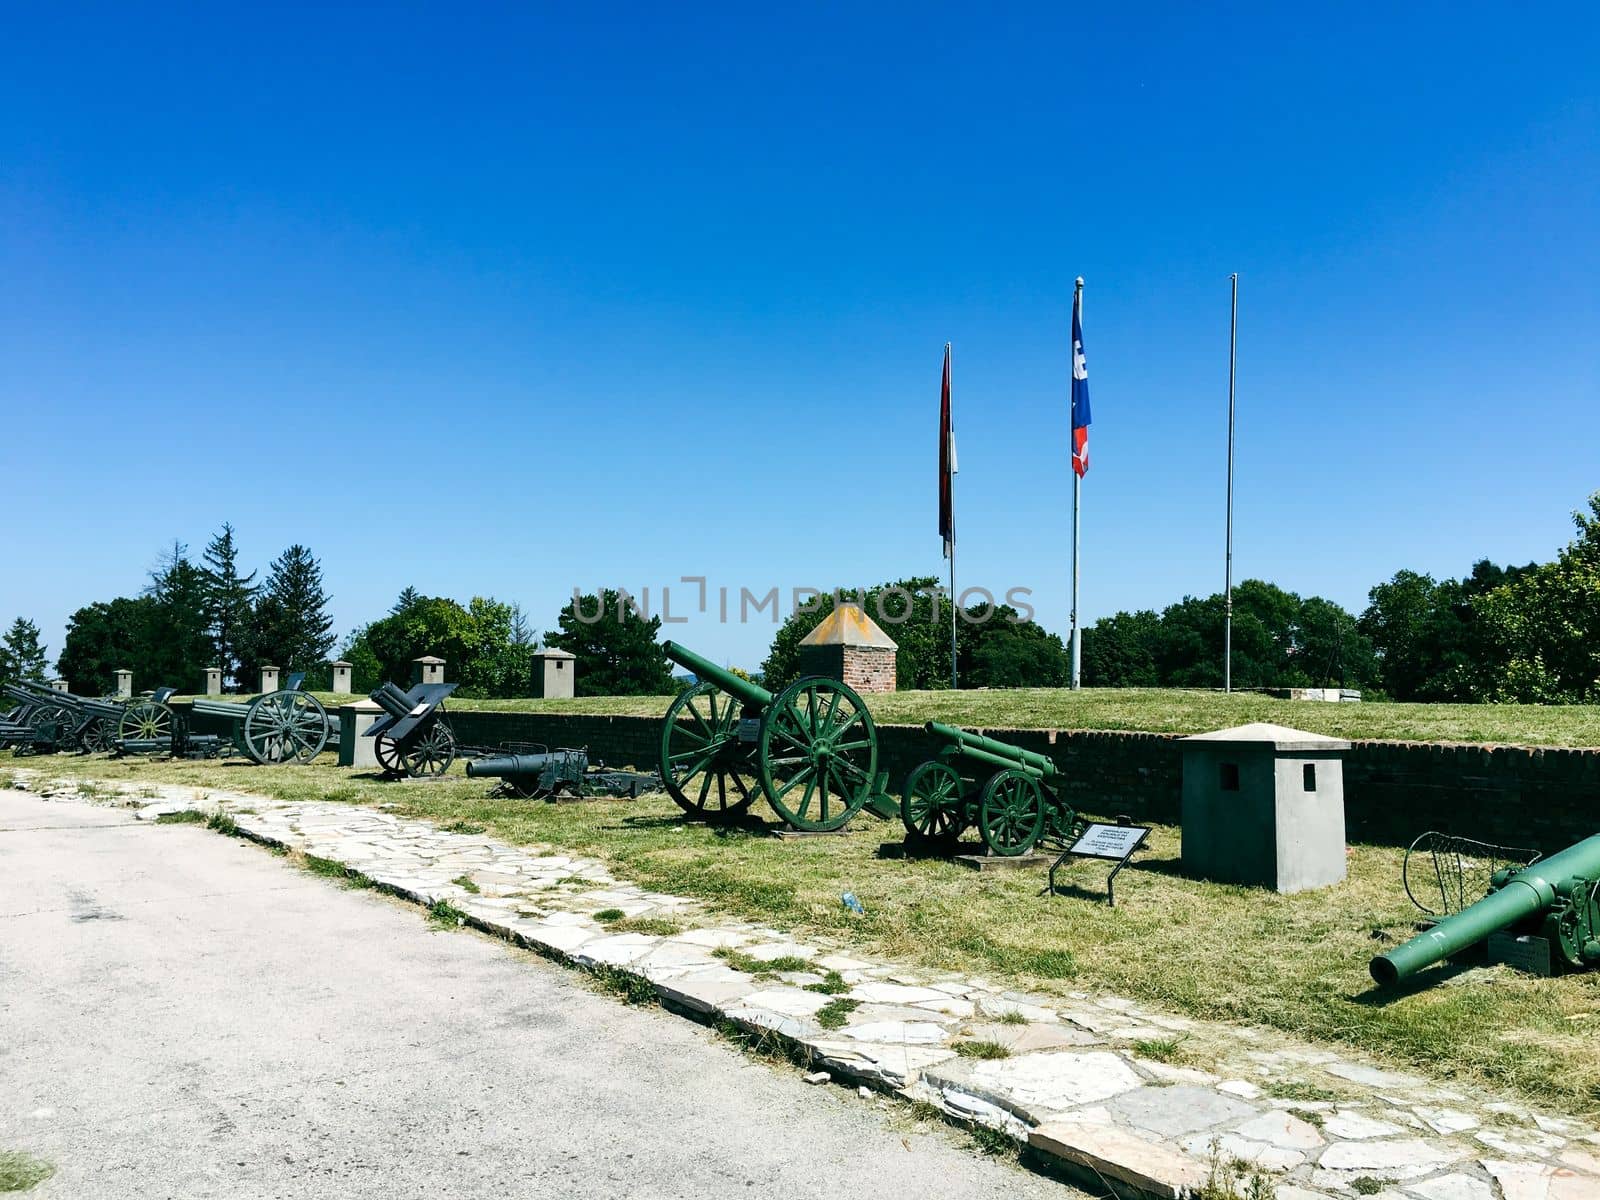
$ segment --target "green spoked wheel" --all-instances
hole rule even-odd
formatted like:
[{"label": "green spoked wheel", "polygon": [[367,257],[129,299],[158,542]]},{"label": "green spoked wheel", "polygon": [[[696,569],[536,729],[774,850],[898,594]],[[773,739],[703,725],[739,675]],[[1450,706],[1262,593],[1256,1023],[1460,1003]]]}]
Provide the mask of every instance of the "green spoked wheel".
[{"label": "green spoked wheel", "polygon": [[399,755],[405,774],[413,778],[436,777],[444,774],[454,760],[456,749],[453,732],[444,722],[435,720],[404,746],[399,748]]},{"label": "green spoked wheel", "polygon": [[862,699],[843,683],[818,676],[798,680],[777,696],[763,716],[759,732],[757,765],[761,784],[772,807],[796,829],[817,832],[841,829],[865,804],[874,787],[876,767],[876,727]]},{"label": "green spoked wheel", "polygon": [[255,699],[247,706],[243,724],[242,737],[245,751],[255,762],[266,765],[289,762],[304,763],[311,761],[326,747],[329,734],[329,723],[326,710],[312,695],[298,691],[278,691]]},{"label": "green spoked wheel", "polygon": [[397,777],[403,776],[406,772],[398,747],[393,739],[384,734],[374,737],[374,753],[378,763],[386,775]]},{"label": "green spoked wheel", "polygon": [[945,762],[935,760],[922,763],[911,772],[906,781],[901,800],[901,816],[909,837],[932,843],[953,843],[958,840],[966,825],[963,794],[963,782],[957,770]]},{"label": "green spoked wheel", "polygon": [[984,842],[992,853],[1001,856],[1018,856],[1030,850],[1042,832],[1045,817],[1042,790],[1037,780],[1021,770],[1008,768],[996,773],[987,780],[982,790],[979,808],[979,829]]},{"label": "green spoked wheel", "polygon": [[729,818],[744,813],[754,800],[759,781],[750,761],[751,741],[740,741],[742,708],[739,702],[710,683],[702,683],[680,694],[668,709],[662,731],[659,761],[661,777],[670,796],[691,817],[712,820]]},{"label": "green spoked wheel", "polygon": [[150,700],[144,700],[130,704],[123,712],[118,723],[118,738],[134,740],[171,739],[174,727],[174,715],[166,705]]}]

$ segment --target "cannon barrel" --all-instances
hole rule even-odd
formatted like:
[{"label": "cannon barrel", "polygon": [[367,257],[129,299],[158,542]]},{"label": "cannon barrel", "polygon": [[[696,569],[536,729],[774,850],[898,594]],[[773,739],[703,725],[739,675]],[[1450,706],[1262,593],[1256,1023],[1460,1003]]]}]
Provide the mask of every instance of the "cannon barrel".
[{"label": "cannon barrel", "polygon": [[955,726],[946,725],[936,721],[928,721],[924,727],[927,732],[959,746],[974,757],[999,765],[1030,768],[1045,779],[1055,778],[1059,769],[1048,756],[1026,750],[1008,743],[983,736]]},{"label": "cannon barrel", "polygon": [[666,641],[662,647],[664,654],[674,662],[695,674],[699,681],[712,683],[722,690],[749,705],[764,707],[770,704],[773,698],[772,694],[758,685],[734,674],[672,641]]},{"label": "cannon barrel", "polygon": [[1497,932],[1539,915],[1556,901],[1557,893],[1573,880],[1600,881],[1600,835],[1595,835],[1511,874],[1502,885],[1471,906],[1441,919],[1438,924],[1393,950],[1373,958],[1368,968],[1379,985],[1391,985]]},{"label": "cannon barrel", "polygon": [[466,765],[466,774],[473,778],[504,778],[510,776],[539,774],[552,758],[550,754],[511,754],[469,760]]},{"label": "cannon barrel", "polygon": [[386,681],[370,694],[370,699],[381,706],[392,717],[403,717],[412,710],[412,705],[406,693],[391,682]]}]

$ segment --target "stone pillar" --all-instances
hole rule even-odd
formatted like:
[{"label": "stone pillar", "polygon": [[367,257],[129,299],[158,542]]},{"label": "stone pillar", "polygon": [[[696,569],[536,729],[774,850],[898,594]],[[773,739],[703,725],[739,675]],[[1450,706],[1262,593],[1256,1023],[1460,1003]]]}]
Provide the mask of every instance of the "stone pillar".
[{"label": "stone pillar", "polygon": [[260,691],[264,694],[277,691],[280,687],[279,681],[280,673],[280,667],[265,664],[261,669]]},{"label": "stone pillar", "polygon": [[345,661],[336,661],[330,664],[332,671],[331,691],[336,694],[350,694],[352,690],[352,664]]},{"label": "stone pillar", "polygon": [[205,668],[204,675],[204,695],[209,696],[219,696],[222,691],[222,669],[218,667]]},{"label": "stone pillar", "polygon": [[841,681],[858,693],[890,692],[896,690],[897,645],[857,604],[841,604],[798,644],[801,674],[822,676]]},{"label": "stone pillar", "polygon": [[1267,723],[1257,723],[1182,739],[1182,862],[1187,874],[1219,882],[1262,886],[1287,894],[1341,882],[1346,876],[1346,834],[1341,762],[1350,742]]},{"label": "stone pillar", "polygon": [[128,669],[118,669],[114,672],[116,684],[116,694],[118,698],[125,699],[131,698],[133,693],[132,687],[133,673]]},{"label": "stone pillar", "polygon": [[575,655],[561,649],[546,649],[533,653],[533,695],[538,698],[572,698],[575,694]]},{"label": "stone pillar", "polygon": [[69,691],[68,680],[61,678],[50,680],[49,685],[52,690],[64,693]]},{"label": "stone pillar", "polygon": [[415,668],[414,677],[416,682],[423,684],[440,684],[444,682],[445,660],[436,656],[429,655],[414,659]]},{"label": "stone pillar", "polygon": [[372,700],[364,699],[350,704],[341,705],[338,710],[340,721],[340,738],[338,752],[338,765],[345,767],[378,767],[375,749],[377,739],[364,735],[377,719],[384,715],[384,710]]}]

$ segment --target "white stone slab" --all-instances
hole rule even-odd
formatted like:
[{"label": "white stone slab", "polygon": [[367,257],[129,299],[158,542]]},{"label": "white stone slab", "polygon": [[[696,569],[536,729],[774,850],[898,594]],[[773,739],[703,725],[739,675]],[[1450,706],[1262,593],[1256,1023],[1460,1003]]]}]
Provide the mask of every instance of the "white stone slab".
[{"label": "white stone slab", "polygon": [[1108,1052],[1051,1051],[1028,1054],[1013,1059],[983,1061],[973,1071],[974,1078],[989,1088],[1009,1093],[1025,1106],[1059,1111],[1107,1099],[1140,1086],[1141,1080],[1119,1056]]}]

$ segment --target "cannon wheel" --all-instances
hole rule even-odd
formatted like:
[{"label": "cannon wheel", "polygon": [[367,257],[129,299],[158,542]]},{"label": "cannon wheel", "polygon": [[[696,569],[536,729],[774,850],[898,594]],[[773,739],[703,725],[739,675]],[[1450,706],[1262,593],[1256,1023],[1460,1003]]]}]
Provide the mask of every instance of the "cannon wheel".
[{"label": "cannon wheel", "polygon": [[86,753],[99,753],[112,749],[112,740],[117,734],[109,718],[102,717],[90,721],[82,730],[80,741],[81,748]]},{"label": "cannon wheel", "polygon": [[738,741],[741,707],[739,702],[710,683],[702,683],[678,695],[666,713],[660,747],[660,774],[668,794],[689,816],[709,820],[727,819],[744,813],[754,801],[758,781],[748,762],[748,744]]},{"label": "cannon wheel", "polygon": [[174,727],[174,716],[172,710],[165,705],[152,700],[144,700],[129,705],[122,714],[118,723],[118,736],[123,739],[171,739]]},{"label": "cannon wheel", "polygon": [[955,843],[966,826],[962,779],[954,767],[940,760],[930,760],[914,768],[906,780],[901,802],[901,816],[909,837],[932,843]]},{"label": "cannon wheel", "polygon": [[73,741],[73,733],[78,723],[78,715],[65,707],[47,706],[34,721],[35,728],[40,729],[47,724],[54,725],[53,747],[58,750],[70,748]]},{"label": "cannon wheel", "polygon": [[406,771],[397,744],[387,734],[379,734],[374,739],[374,754],[379,765],[385,774],[397,777],[405,775]]},{"label": "cannon wheel", "polygon": [[434,720],[405,746],[398,750],[405,774],[412,778],[437,777],[445,773],[455,758],[456,748],[454,736],[449,726],[442,721]]},{"label": "cannon wheel", "polygon": [[788,686],[769,706],[760,725],[758,745],[758,772],[770,804],[789,824],[802,831],[821,832],[840,829],[860,810],[875,789],[876,749],[875,725],[862,699],[842,682],[820,677],[806,677]]},{"label": "cannon wheel", "polygon": [[987,779],[982,790],[979,809],[979,828],[984,842],[993,854],[1008,857],[1021,855],[1031,849],[1042,832],[1045,817],[1042,790],[1037,780],[1025,772],[1007,767]]},{"label": "cannon wheel", "polygon": [[326,748],[329,734],[329,722],[326,711],[320,702],[306,692],[281,690],[252,700],[246,708],[242,729],[242,739],[246,754],[257,763],[267,765],[287,762],[308,763]]}]

